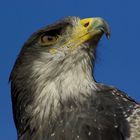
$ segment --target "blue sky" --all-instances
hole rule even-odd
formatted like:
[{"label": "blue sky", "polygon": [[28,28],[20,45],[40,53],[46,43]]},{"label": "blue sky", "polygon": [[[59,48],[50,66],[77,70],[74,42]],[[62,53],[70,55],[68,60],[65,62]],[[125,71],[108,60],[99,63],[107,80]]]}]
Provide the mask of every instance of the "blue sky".
[{"label": "blue sky", "polygon": [[16,0],[13,1],[3,0],[0,5],[0,40],[1,44],[0,51],[0,74],[1,72],[0,81],[0,134],[1,140],[16,140],[16,131],[13,123],[11,105],[10,90],[8,82],[8,78],[13,65],[16,58],[23,44],[30,35],[31,34],[38,29],[57,20],[66,16],[80,16],[81,18],[101,16],[107,20],[111,28],[111,37],[109,41],[103,37],[101,42],[98,48],[97,55],[97,59],[95,69],[95,76],[97,81],[116,86],[118,88],[126,92],[135,99],[140,102],[140,94],[139,90],[140,84],[139,80],[140,78],[140,42],[140,14],[139,16],[140,10],[139,8],[140,2],[139,0],[131,1],[133,0],[115,0],[117,1],[109,0],[76,0],[68,0],[70,1],[62,0],[57,0],[53,1],[45,0],[26,0],[22,1]]}]

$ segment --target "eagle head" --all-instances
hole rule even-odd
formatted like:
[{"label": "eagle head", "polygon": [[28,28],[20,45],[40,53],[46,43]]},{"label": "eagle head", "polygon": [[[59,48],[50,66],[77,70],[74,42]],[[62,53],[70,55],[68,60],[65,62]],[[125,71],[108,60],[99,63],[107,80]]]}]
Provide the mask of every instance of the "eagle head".
[{"label": "eagle head", "polygon": [[110,34],[110,30],[108,25],[106,21],[104,19],[100,18],[91,18],[81,19],[78,17],[67,17],[51,25],[45,27],[36,32],[32,35],[31,36],[24,45],[17,59],[12,75],[14,75],[14,71],[18,72],[22,71],[23,75],[31,70],[35,69],[39,71],[39,68],[41,71],[45,70],[45,66],[47,65],[47,67],[48,73],[45,74],[49,75],[56,76],[56,74],[60,74],[60,72],[63,68],[64,71],[71,68],[72,67],[79,62],[84,61],[86,59],[88,63],[92,67],[95,57],[96,47],[102,35],[105,33],[108,38],[109,38]]}]

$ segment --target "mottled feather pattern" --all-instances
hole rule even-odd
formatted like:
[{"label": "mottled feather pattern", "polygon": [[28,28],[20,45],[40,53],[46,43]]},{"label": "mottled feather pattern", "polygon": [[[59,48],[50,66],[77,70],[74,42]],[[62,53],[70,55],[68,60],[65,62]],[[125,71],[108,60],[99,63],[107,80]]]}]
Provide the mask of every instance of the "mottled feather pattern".
[{"label": "mottled feather pattern", "polygon": [[129,136],[131,137],[127,139],[130,140],[139,140],[140,138],[140,106],[135,106],[138,108],[133,111],[133,112],[127,119],[129,123],[131,136]]}]

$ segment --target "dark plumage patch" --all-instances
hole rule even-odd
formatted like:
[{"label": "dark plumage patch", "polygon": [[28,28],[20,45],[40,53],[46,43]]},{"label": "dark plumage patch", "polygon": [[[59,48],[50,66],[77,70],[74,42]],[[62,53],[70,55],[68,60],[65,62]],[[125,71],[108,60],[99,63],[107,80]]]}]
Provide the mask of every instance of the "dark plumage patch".
[{"label": "dark plumage patch", "polygon": [[69,140],[73,140],[77,139],[84,140],[124,140],[128,137],[130,136],[130,129],[129,124],[126,118],[130,116],[136,108],[136,102],[125,94],[115,88],[110,87],[103,85],[98,84],[99,89],[100,90],[95,93],[93,93],[93,96],[89,96],[86,102],[82,103],[82,104],[74,101],[71,99],[67,100],[64,104],[64,105],[61,110],[61,114],[56,121],[53,131],[52,135],[50,135],[50,139],[53,140],[65,139]]}]

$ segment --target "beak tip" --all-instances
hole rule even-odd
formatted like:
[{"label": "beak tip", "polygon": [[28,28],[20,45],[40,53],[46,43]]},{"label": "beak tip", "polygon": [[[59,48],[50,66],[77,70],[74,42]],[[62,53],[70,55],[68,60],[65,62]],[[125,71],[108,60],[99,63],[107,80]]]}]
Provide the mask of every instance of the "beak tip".
[{"label": "beak tip", "polygon": [[110,28],[107,22],[105,22],[107,21],[100,17],[96,17],[98,18],[94,18],[94,22],[95,20],[94,25],[95,23],[99,25],[96,25],[96,28],[102,30],[100,31],[104,32],[108,40],[110,39],[110,35],[111,33]]},{"label": "beak tip", "polygon": [[107,33],[106,36],[109,41],[110,38],[110,33]]}]

